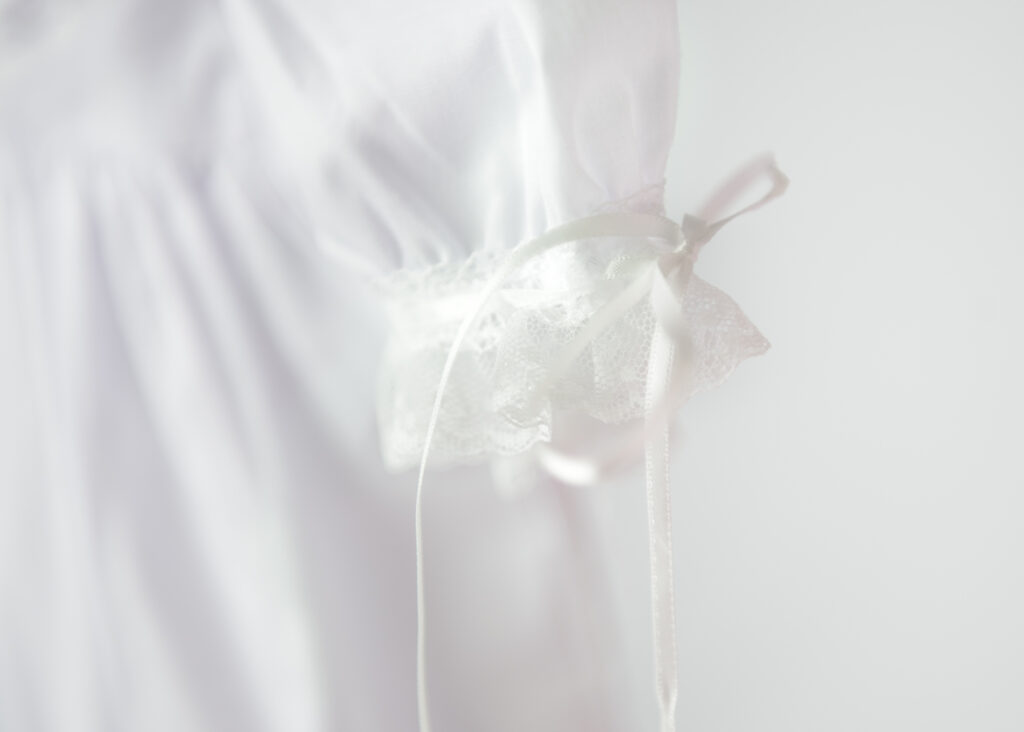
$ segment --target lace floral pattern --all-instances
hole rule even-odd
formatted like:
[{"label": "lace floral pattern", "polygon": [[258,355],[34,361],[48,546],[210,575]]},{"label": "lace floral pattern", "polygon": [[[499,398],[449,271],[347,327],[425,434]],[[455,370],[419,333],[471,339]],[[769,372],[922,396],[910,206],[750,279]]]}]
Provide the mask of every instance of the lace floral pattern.
[{"label": "lace floral pattern", "polygon": [[[527,262],[507,279],[464,342],[452,372],[432,444],[431,465],[455,465],[522,453],[539,441],[551,441],[554,424],[563,416],[583,415],[612,425],[643,417],[646,381],[655,317],[648,299],[643,299],[591,339],[569,368],[552,375],[553,360],[603,306],[626,288],[628,279],[616,275],[624,270],[648,265],[664,251],[664,244],[618,237],[577,241],[559,246]],[[420,272],[398,272],[383,283],[389,299],[392,329],[379,382],[378,415],[384,459],[389,468],[397,470],[414,467],[422,454],[428,423],[442,369],[460,323],[473,308],[479,293],[503,259],[503,253],[479,252],[462,263],[440,265]],[[743,359],[765,352],[770,345],[729,296],[693,275],[680,301],[693,339],[692,380],[688,395],[720,384]],[[660,186],[647,190],[602,210],[660,210]],[[546,394],[536,391],[544,383]]]}]

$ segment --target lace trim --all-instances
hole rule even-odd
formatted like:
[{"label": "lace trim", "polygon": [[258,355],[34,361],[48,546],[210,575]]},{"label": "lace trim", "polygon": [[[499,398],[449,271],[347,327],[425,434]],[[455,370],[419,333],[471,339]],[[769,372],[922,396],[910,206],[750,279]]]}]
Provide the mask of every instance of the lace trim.
[{"label": "lace trim", "polygon": [[[536,257],[511,275],[466,339],[452,373],[432,444],[432,466],[480,462],[499,456],[518,455],[539,442],[551,442],[554,424],[561,418],[580,414],[613,425],[643,417],[650,347],[656,319],[646,298],[588,343],[566,372],[550,383],[546,394],[535,395],[535,385],[548,382],[554,357],[598,311],[627,286],[628,279],[616,275],[624,270],[649,263],[661,253],[656,242],[624,241],[615,237],[568,243]],[[460,263],[442,263],[422,270],[398,272],[380,283],[388,298],[392,327],[379,381],[378,415],[385,465],[394,470],[408,469],[419,461],[440,375],[458,327],[507,252],[480,251]],[[726,294],[694,276],[680,303],[691,327],[695,351],[692,393],[718,385],[744,358],[764,352],[769,344]],[[600,211],[655,212],[661,211],[661,183],[601,207]]]}]

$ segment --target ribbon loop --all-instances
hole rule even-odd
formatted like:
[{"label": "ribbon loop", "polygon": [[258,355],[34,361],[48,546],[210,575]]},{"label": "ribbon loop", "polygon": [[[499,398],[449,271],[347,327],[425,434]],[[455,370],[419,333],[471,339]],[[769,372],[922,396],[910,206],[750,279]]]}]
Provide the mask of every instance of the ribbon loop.
[{"label": "ribbon loop", "polygon": [[[770,157],[762,157],[741,169],[718,190],[700,216],[684,216],[681,225],[660,215],[618,212],[597,214],[561,225],[515,247],[483,287],[475,303],[458,328],[443,367],[426,432],[417,481],[415,505],[417,600],[417,689],[420,732],[430,732],[426,672],[425,633],[426,619],[423,564],[422,493],[434,434],[453,366],[465,339],[509,276],[530,260],[559,245],[587,239],[621,237],[631,240],[657,239],[667,243],[661,253],[651,255],[649,248],[641,249],[637,258],[627,256],[609,268],[608,278],[631,278],[621,290],[592,314],[590,319],[553,359],[544,379],[536,385],[530,407],[535,409],[592,341],[646,297],[655,316],[645,389],[643,426],[619,440],[619,449],[586,458],[564,454],[547,444],[537,454],[542,465],[554,476],[572,484],[592,484],[643,455],[646,471],[655,678],[662,732],[674,732],[678,694],[673,577],[671,490],[668,476],[671,415],[689,392],[693,359],[691,335],[682,304],[699,251],[727,223],[783,194],[789,181]],[[706,221],[765,173],[771,180],[771,189],[753,203],[710,224]]]}]

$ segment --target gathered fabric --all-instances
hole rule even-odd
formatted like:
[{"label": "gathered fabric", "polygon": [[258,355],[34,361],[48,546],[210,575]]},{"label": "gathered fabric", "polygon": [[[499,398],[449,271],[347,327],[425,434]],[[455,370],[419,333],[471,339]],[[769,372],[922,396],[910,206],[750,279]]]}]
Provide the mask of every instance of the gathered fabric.
[{"label": "gathered fabric", "polygon": [[[681,225],[659,214],[622,212],[599,213],[561,225],[512,249],[475,294],[455,286],[452,300],[412,299],[421,318],[397,324],[398,333],[423,333],[424,318],[462,317],[447,344],[434,333],[430,342],[447,348],[423,436],[416,492],[415,517],[417,585],[417,689],[420,730],[430,731],[426,665],[426,611],[422,520],[423,490],[432,448],[439,442],[447,461],[526,449],[539,442],[538,462],[556,478],[576,486],[593,484],[642,457],[645,462],[656,695],[662,732],[674,731],[678,681],[675,643],[671,498],[669,476],[670,418],[693,392],[723,379],[744,358],[769,346],[729,298],[692,275],[701,248],[727,223],[781,195],[789,183],[770,157],[763,157],[743,168],[719,190],[701,216],[685,216]],[[554,414],[573,405],[606,422],[624,422],[642,408],[642,422],[618,437],[616,449],[572,455],[553,444]],[[532,282],[542,282],[548,253],[569,245],[579,268],[569,267],[570,280],[584,272],[602,271],[594,263],[605,261],[603,275],[565,290],[526,292],[513,288],[511,297],[499,297],[509,280],[533,267]],[[392,355],[405,354],[405,360],[392,360],[381,392],[398,402],[411,396],[392,387],[422,378],[422,361],[409,358],[424,341],[392,343]],[[392,404],[382,420],[385,453],[393,466],[403,464],[401,446],[387,440],[408,439],[401,431],[416,422],[416,415]],[[563,314],[564,332],[530,351],[521,344],[539,317],[553,312]],[[771,189],[754,203],[709,224],[708,220],[762,175],[770,177]],[[472,333],[481,330],[469,369],[456,372],[456,365]],[[490,435],[478,419],[463,420],[469,408],[488,415],[497,432]],[[610,342],[634,357],[614,359]],[[567,383],[576,387],[566,400],[561,393]],[[517,318],[516,303],[524,305],[528,315]],[[505,315],[492,317],[497,299]],[[602,241],[612,241],[617,249],[600,249]],[[591,405],[617,405],[605,413]],[[585,256],[596,241],[597,257]],[[446,413],[446,396],[456,405]],[[604,381],[592,375],[610,374]]]},{"label": "gathered fabric", "polygon": [[[603,566],[588,497],[551,484],[592,485],[647,458],[653,535],[668,530],[663,425],[690,394],[720,382],[739,362],[769,346],[730,298],[692,273],[699,245],[715,227],[663,217],[666,159],[678,126],[679,22],[675,0],[463,0],[339,3],[326,0],[106,0],[0,1],[0,537],[0,729],[410,730],[415,727],[413,608],[412,475],[386,471],[474,463],[494,469],[457,471],[442,479],[460,510],[442,511],[440,490],[426,501],[428,542],[427,589],[431,602],[430,662],[434,723],[447,729],[532,730],[645,729],[654,705],[639,705],[626,684],[635,657],[615,642],[624,620],[610,614],[619,567]],[[666,708],[675,683],[665,579],[670,540],[652,549],[660,689]],[[479,592],[479,549],[483,537],[498,591]],[[421,715],[428,725],[423,633],[419,636]],[[494,492],[535,491],[509,510]]]}]

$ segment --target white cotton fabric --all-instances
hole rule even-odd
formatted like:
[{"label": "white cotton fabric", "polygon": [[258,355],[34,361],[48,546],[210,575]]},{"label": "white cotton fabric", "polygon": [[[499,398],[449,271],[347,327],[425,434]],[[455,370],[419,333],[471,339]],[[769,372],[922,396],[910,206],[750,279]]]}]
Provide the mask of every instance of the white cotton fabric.
[{"label": "white cotton fabric", "polygon": [[[418,432],[450,318],[408,296],[461,287],[458,276],[553,226],[599,210],[661,211],[665,161],[674,130],[679,58],[674,1],[478,0],[336,2],[256,0],[83,0],[79,2],[0,1],[0,454],[0,730],[411,730],[415,724],[415,614],[411,475],[390,475],[423,445]],[[623,687],[616,627],[605,612],[599,547],[579,539],[589,518],[585,498],[554,485],[511,503],[498,499],[488,472],[465,469],[439,477],[426,514],[432,710],[437,730],[635,730],[651,704]],[[525,307],[510,293],[505,303],[533,320],[501,328],[493,337],[526,353],[566,337],[581,316],[551,304]],[[623,368],[574,388],[613,421],[635,414],[640,353],[632,361],[596,360]],[[473,430],[486,444],[447,446],[449,461],[517,451],[547,434],[539,421],[508,437],[488,425]],[[570,248],[533,274],[568,287],[591,266]],[[644,341],[651,318],[640,312],[608,341],[618,351]],[[727,338],[754,352],[763,344],[737,312]],[[721,300],[715,290],[696,290],[690,312]],[[493,391],[494,373],[476,371]]]}]

